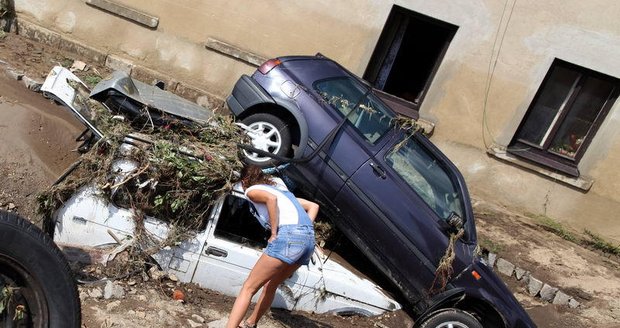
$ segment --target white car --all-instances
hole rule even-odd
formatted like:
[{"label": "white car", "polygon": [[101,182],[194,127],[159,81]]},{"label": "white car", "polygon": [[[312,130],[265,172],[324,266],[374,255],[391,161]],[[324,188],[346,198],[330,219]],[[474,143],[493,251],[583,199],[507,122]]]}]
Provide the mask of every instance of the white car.
[{"label": "white car", "polygon": [[[250,211],[249,203],[240,190],[234,190],[219,199],[212,207],[206,221],[193,237],[173,247],[167,247],[158,251],[153,257],[162,269],[177,276],[181,282],[194,283],[230,296],[236,296],[250,271],[262,253],[262,248],[266,245],[265,232]],[[324,254],[318,247],[314,253],[309,264],[301,267],[279,287],[272,307],[323,313],[377,315],[385,312],[399,310],[401,306],[371,281],[354,273]],[[125,198],[113,193],[111,202],[104,198],[101,191],[92,185],[82,187],[54,214],[54,241],[60,245],[87,247],[116,246],[123,248],[122,244],[133,242],[135,223],[132,211],[124,207],[122,203],[114,200]],[[60,68],[55,68],[44,85],[44,92],[60,100],[79,116],[79,109],[74,106],[70,88],[62,85],[67,79],[78,79],[69,72]],[[130,156],[137,144],[144,142],[143,138],[136,138],[131,136],[126,136],[112,169],[117,181],[121,181],[137,169],[137,165]],[[146,231],[156,240],[165,240],[170,226],[157,218],[147,217],[144,223]]]}]

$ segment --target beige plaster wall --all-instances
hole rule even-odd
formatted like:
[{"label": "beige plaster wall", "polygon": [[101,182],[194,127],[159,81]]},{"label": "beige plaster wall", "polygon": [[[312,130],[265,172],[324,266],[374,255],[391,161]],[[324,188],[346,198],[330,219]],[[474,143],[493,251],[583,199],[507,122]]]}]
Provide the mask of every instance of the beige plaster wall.
[{"label": "beige plaster wall", "polygon": [[87,5],[82,0],[14,0],[18,16],[107,52],[125,57],[147,67],[161,71],[219,96],[226,97],[239,75],[253,71],[254,67],[206,49],[203,44],[209,37],[220,40],[265,57],[289,54],[313,54],[320,51],[360,75],[364,72],[391,7],[395,4],[455,25],[459,27],[421,107],[421,115],[437,124],[433,140],[461,169],[474,193],[493,198],[505,204],[533,213],[542,213],[580,228],[588,228],[620,242],[620,222],[612,214],[620,212],[620,176],[616,167],[620,160],[619,103],[614,106],[582,160],[579,169],[585,175],[595,180],[589,192],[582,192],[532,172],[506,164],[486,155],[486,148],[493,144],[507,146],[555,57],[620,78],[620,2],[613,0],[576,1],[498,0],[357,0],[333,1],[271,0],[253,1],[229,0],[115,0],[120,3],[160,18],[157,29],[149,29]]},{"label": "beige plaster wall", "polygon": [[214,38],[266,57],[289,54],[313,54],[321,52],[345,64],[356,72],[362,72],[374,47],[374,42],[381,30],[384,20],[376,17],[386,17],[391,7],[382,2],[359,3],[352,1],[296,1],[274,0],[269,1],[169,0],[117,0],[117,2],[159,18],[159,26],[154,30],[136,24],[88,5],[82,0],[54,0],[42,2],[37,0],[16,0],[15,6],[19,16],[36,22],[47,28],[64,34],[110,53],[126,56],[150,68],[173,74],[179,79],[191,82],[220,96],[226,96],[239,75],[252,72],[254,67],[205,49],[204,44],[208,37]]}]

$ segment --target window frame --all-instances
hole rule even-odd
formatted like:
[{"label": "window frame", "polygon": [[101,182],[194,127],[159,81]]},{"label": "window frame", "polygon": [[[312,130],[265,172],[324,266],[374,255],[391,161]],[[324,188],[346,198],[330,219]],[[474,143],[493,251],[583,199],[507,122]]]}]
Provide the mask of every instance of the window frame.
[{"label": "window frame", "polygon": [[[576,178],[580,176],[578,165],[588,148],[601,125],[620,94],[620,79],[556,58],[552,63],[518,127],[507,149],[508,153],[545,166]],[[610,83],[612,89],[602,105],[588,129],[579,148],[575,153],[574,158],[554,152],[550,149],[558,132],[573,109],[573,105],[579,98],[582,88],[589,77],[596,78]],[[578,78],[571,87],[560,108],[564,108],[556,119],[545,128],[549,129],[548,136],[542,146],[533,143],[519,138],[519,134],[524,127],[529,117],[543,95],[548,82],[551,80],[552,74],[557,66],[580,74]]]}]

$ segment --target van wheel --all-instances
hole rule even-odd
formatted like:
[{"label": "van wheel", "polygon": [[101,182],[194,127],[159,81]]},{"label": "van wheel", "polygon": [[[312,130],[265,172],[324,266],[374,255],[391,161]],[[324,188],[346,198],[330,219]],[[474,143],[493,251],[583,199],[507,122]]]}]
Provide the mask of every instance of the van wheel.
[{"label": "van wheel", "polygon": [[81,323],[80,303],[76,286],[69,265],[61,252],[49,237],[34,225],[12,213],[0,211],[0,327],[65,328],[80,327]]},{"label": "van wheel", "polygon": [[450,309],[433,315],[422,323],[419,327],[422,328],[484,328],[477,319],[470,314],[466,312],[454,309]]},{"label": "van wheel", "polygon": [[[286,123],[276,116],[265,113],[259,113],[248,116],[241,122],[248,127],[247,133],[251,140],[253,147],[261,150],[266,151],[281,157],[286,157],[289,153],[291,149],[291,139],[290,128]],[[279,161],[270,157],[261,155],[251,151],[243,150],[244,159],[248,164],[252,164],[264,167],[272,165],[276,165]]]}]

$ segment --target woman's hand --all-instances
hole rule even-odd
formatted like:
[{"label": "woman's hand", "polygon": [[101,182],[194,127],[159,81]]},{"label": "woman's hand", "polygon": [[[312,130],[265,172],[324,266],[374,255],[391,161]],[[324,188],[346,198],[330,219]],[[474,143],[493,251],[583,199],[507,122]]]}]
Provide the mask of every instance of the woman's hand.
[{"label": "woman's hand", "polygon": [[309,201],[303,198],[297,198],[297,199],[307,213],[313,223],[318,214],[319,210],[319,206],[316,202]]}]

